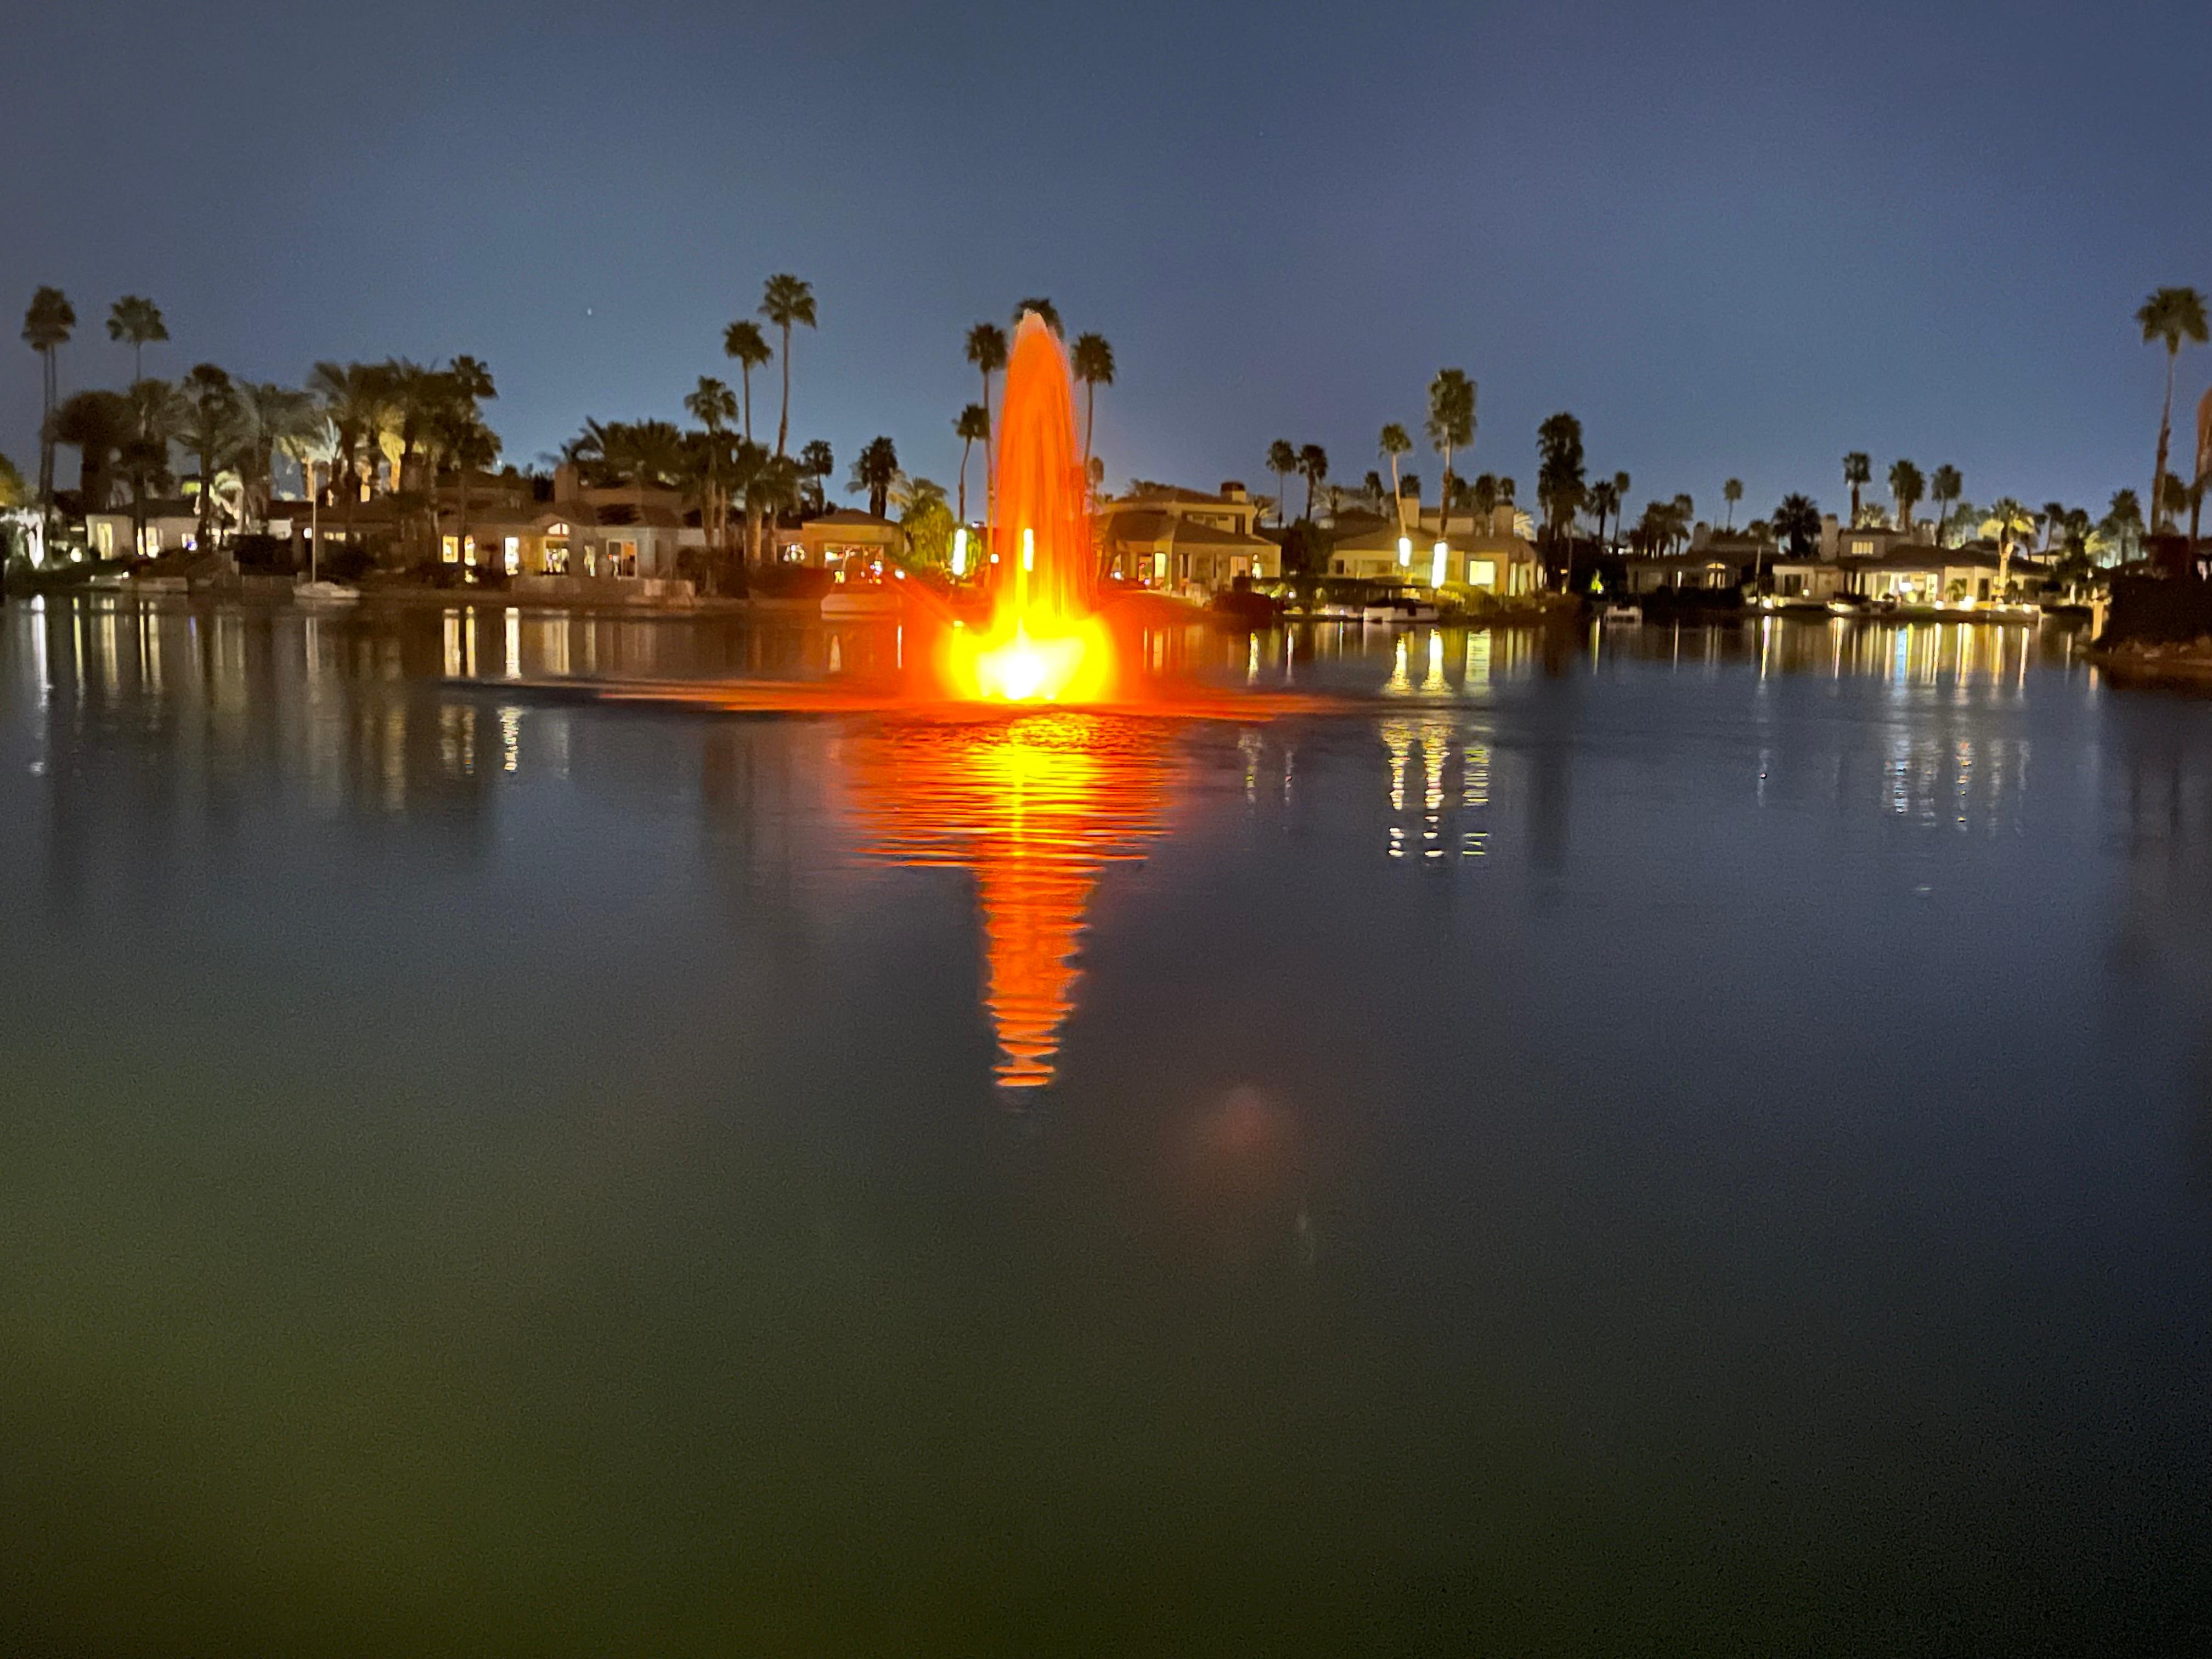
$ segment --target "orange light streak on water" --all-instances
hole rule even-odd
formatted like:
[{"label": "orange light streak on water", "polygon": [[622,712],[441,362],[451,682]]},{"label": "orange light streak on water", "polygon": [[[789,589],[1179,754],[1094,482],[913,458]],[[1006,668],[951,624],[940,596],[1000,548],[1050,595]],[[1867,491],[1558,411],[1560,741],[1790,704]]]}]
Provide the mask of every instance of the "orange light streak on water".
[{"label": "orange light streak on water", "polygon": [[1053,1080],[1063,1029],[1073,1009],[1079,947],[1089,902],[1107,865],[1141,859],[1146,844],[1160,833],[1174,769],[1169,730],[1156,723],[1073,711],[1033,712],[985,725],[889,722],[861,734],[848,750],[856,803],[866,827],[864,856],[902,866],[965,868],[974,872],[981,920],[988,1009],[1001,1054],[995,1071],[1001,1087],[1027,1091]]}]

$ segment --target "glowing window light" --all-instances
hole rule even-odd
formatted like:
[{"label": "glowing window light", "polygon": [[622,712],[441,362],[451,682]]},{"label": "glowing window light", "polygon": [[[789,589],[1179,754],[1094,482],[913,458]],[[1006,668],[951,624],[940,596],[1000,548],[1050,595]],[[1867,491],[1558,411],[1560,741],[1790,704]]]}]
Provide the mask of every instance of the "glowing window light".
[{"label": "glowing window light", "polygon": [[1444,580],[1448,552],[1448,544],[1444,540],[1439,540],[1433,545],[1431,576],[1431,586],[1441,586]]},{"label": "glowing window light", "polygon": [[1401,568],[1410,568],[1412,551],[1412,545],[1409,536],[1401,535],[1398,541],[1398,550],[1399,562]]},{"label": "glowing window light", "polygon": [[963,526],[956,530],[951,550],[951,573],[956,579],[963,576],[966,569],[968,546],[968,532]]}]

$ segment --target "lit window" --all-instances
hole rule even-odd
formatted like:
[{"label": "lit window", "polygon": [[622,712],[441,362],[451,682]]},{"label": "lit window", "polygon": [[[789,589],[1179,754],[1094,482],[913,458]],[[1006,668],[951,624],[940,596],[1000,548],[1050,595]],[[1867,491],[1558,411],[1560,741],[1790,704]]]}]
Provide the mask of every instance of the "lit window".
[{"label": "lit window", "polygon": [[505,572],[510,576],[519,574],[520,568],[520,545],[519,538],[507,537],[503,543],[503,558]]},{"label": "lit window", "polygon": [[459,556],[459,545],[457,537],[446,536],[441,538],[443,562],[449,563],[458,562]]}]

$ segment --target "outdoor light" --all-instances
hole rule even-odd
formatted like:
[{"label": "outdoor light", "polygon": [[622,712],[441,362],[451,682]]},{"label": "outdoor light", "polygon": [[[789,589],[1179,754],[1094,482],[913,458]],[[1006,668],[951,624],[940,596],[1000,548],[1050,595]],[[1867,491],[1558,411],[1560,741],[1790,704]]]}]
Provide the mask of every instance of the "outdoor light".
[{"label": "outdoor light", "polygon": [[951,553],[951,573],[956,579],[964,575],[967,562],[968,532],[963,526],[956,530]]},{"label": "outdoor light", "polygon": [[1448,550],[1448,543],[1440,539],[1435,544],[1432,553],[1431,583],[1432,587],[1443,586],[1444,579]]},{"label": "outdoor light", "polygon": [[1399,562],[1401,568],[1410,568],[1412,547],[1409,536],[1401,535],[1398,541]]}]

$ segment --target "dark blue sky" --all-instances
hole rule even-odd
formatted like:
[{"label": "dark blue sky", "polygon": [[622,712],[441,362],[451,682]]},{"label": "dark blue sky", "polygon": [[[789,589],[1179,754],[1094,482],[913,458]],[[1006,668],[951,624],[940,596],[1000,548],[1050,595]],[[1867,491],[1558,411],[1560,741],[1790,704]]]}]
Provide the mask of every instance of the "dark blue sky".
[{"label": "dark blue sky", "polygon": [[[1686,3],[1000,6],[480,3],[348,5],[75,0],[11,19],[0,286],[15,316],[37,283],[63,285],[81,316],[64,386],[121,383],[129,362],[100,326],[116,295],[153,295],[176,337],[148,366],[172,375],[205,358],[254,377],[298,381],[316,357],[481,355],[502,387],[493,422],[526,464],[592,416],[672,416],[698,374],[727,374],[719,333],[777,270],[812,281],[822,324],[795,351],[794,438],[827,437],[843,467],[867,436],[889,432],[908,467],[951,483],[958,461],[950,422],[977,387],[960,350],[965,327],[1037,292],[1114,343],[1121,370],[1098,414],[1109,479],[1253,480],[1270,438],[1322,441],[1348,481],[1368,469],[1382,422],[1418,422],[1434,368],[1462,364],[1481,387],[1477,469],[1534,478],[1533,428],[1561,407],[1582,416],[1593,467],[1716,507],[1723,476],[1744,477],[1752,512],[1797,487],[1833,507],[1844,449],[1961,466],[1969,497],[2101,502],[2119,484],[2147,490],[2161,370],[2130,319],[2151,287],[2212,283],[2212,5],[2192,3]],[[35,362],[15,346],[0,384],[0,445],[27,467],[35,421]],[[2182,368],[2191,404],[2212,371],[2202,350]]]}]

